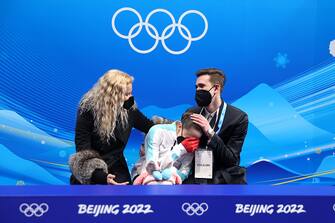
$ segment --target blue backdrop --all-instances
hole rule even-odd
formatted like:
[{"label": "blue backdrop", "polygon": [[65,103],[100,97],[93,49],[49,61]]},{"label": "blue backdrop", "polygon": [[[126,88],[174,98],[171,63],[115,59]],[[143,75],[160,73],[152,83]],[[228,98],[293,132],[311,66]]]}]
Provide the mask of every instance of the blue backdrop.
[{"label": "blue backdrop", "polygon": [[[248,167],[248,180],[250,184],[310,184],[335,185],[335,60],[330,53],[330,42],[335,39],[335,1],[300,0],[261,1],[241,0],[236,1],[220,0],[195,1],[189,0],[103,0],[99,1],[79,0],[54,0],[44,1],[4,0],[0,5],[0,184],[68,184],[69,172],[67,158],[75,151],[73,141],[76,110],[80,98],[97,80],[106,71],[112,68],[121,69],[135,77],[134,95],[138,105],[149,117],[155,114],[177,120],[184,110],[194,104],[195,82],[195,70],[207,67],[218,67],[224,70],[228,78],[223,94],[224,99],[248,113],[250,122],[248,134],[242,152],[242,165]],[[138,157],[138,148],[144,137],[134,130],[126,150],[127,159],[130,169]],[[138,16],[143,20],[140,24]]]}]

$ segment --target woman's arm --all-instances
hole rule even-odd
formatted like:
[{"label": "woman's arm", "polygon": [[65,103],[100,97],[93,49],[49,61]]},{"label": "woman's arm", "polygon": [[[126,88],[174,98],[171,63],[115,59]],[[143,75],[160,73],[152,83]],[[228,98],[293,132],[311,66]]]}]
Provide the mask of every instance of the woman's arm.
[{"label": "woman's arm", "polygon": [[134,112],[134,127],[139,130],[145,133],[148,133],[149,129],[154,125],[154,122],[146,117],[143,113],[136,108],[135,108],[133,112]]}]

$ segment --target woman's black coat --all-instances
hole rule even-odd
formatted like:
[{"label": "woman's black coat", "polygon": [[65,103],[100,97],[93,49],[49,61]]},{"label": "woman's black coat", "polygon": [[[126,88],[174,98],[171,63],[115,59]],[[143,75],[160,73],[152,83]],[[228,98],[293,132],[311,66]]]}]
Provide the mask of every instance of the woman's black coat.
[{"label": "woman's black coat", "polygon": [[[133,127],[145,133],[147,133],[154,123],[143,115],[137,108],[130,108],[128,116],[128,127],[123,128],[118,119],[114,131],[115,138],[111,138],[109,144],[106,140],[102,140],[98,133],[94,130],[94,119],[91,111],[80,112],[78,109],[75,133],[75,143],[77,152],[87,149],[89,149],[97,151],[108,166],[108,172],[112,174],[116,175],[116,181],[119,182],[131,181],[128,167],[123,152],[125,148],[132,129]],[[71,184],[77,184],[79,183],[72,174],[70,181]]]}]

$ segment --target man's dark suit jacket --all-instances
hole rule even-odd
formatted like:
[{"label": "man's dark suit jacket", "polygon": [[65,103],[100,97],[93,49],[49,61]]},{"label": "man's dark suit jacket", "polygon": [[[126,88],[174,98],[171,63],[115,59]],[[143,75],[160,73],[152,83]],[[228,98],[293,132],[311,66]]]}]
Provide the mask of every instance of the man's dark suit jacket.
[{"label": "man's dark suit jacket", "polygon": [[[207,143],[208,149],[213,150],[213,179],[208,180],[194,179],[194,161],[193,164],[193,169],[192,174],[182,183],[187,184],[197,184],[201,183],[208,184],[246,184],[246,173],[245,168],[239,166],[240,162],[240,156],[245,137],[246,137],[248,126],[248,117],[246,113],[231,105],[227,104],[226,110],[223,123],[220,129],[212,138],[208,144],[208,139],[205,135],[201,140],[200,147],[205,148]],[[218,125],[220,117],[217,118],[216,125],[215,122],[216,118],[214,117],[210,123],[215,132],[218,130]],[[203,107],[195,107],[190,109],[188,109],[196,113],[200,113]],[[220,107],[219,114],[221,117],[224,103],[222,103]]]}]

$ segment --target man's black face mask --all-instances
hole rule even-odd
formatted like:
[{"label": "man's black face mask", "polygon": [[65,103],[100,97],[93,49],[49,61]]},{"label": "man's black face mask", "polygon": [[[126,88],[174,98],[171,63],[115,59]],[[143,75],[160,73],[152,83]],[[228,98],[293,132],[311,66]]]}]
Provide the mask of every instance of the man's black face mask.
[{"label": "man's black face mask", "polygon": [[211,103],[212,99],[212,95],[211,95],[210,91],[214,86],[208,90],[197,90],[196,93],[195,97],[196,103],[199,104],[197,105],[201,107],[205,107],[207,106]]}]

